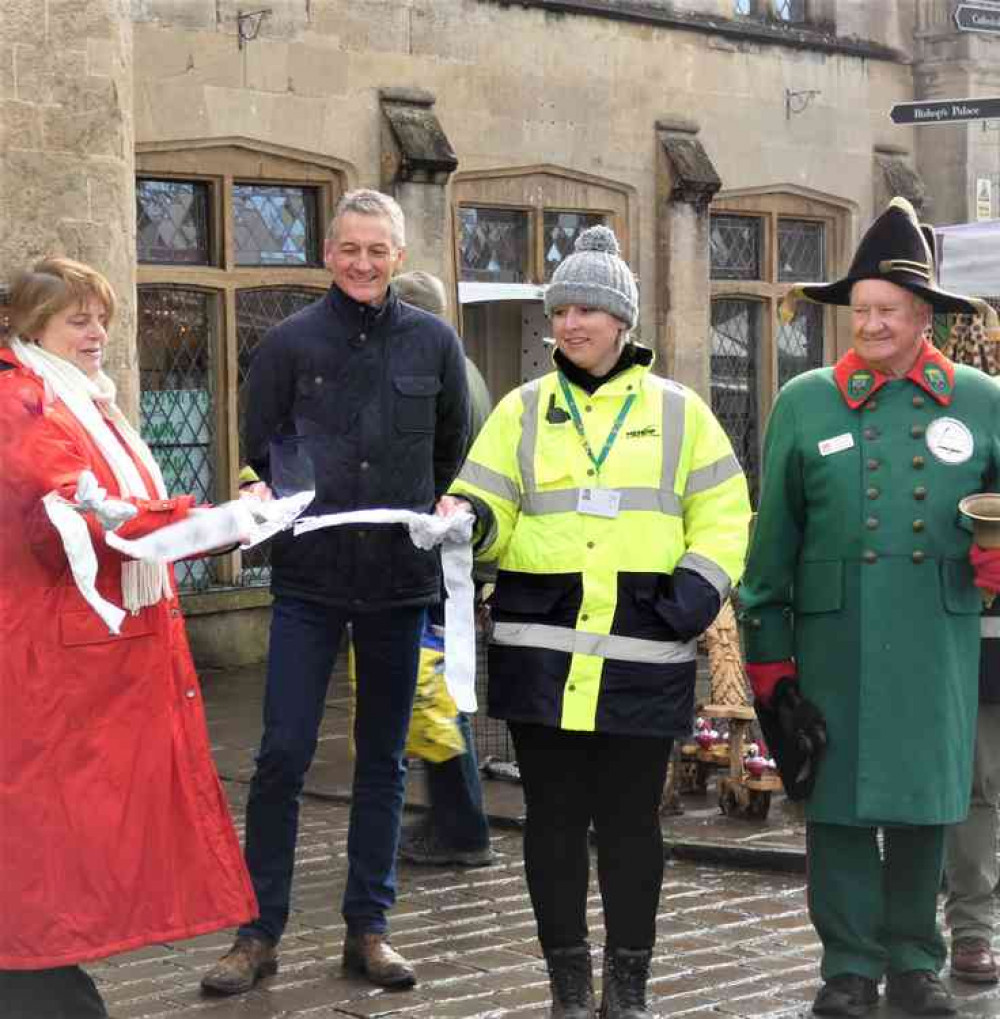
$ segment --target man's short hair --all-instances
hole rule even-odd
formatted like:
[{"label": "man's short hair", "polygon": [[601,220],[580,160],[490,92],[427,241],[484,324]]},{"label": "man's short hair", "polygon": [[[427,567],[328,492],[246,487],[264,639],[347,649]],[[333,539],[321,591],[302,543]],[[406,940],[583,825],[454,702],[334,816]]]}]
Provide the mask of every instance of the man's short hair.
[{"label": "man's short hair", "polygon": [[403,212],[398,202],[390,196],[372,189],[358,189],[345,193],[339,200],[328,228],[326,236],[329,241],[335,236],[339,219],[346,213],[383,217],[389,219],[392,244],[399,249],[405,247],[405,221]]},{"label": "man's short hair", "polygon": [[447,310],[447,298],[445,286],[439,278],[423,270],[414,270],[395,276],[392,281],[392,287],[398,298],[407,303],[441,317],[445,317]]}]

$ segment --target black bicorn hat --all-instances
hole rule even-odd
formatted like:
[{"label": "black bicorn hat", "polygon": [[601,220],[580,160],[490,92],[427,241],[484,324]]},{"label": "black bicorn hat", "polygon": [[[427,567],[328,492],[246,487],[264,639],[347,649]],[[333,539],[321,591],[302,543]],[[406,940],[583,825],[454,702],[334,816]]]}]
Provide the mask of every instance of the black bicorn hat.
[{"label": "black bicorn hat", "polygon": [[867,230],[860,242],[846,276],[834,283],[795,283],[782,301],[782,317],[788,322],[794,315],[798,300],[803,299],[820,304],[849,305],[851,289],[856,282],[870,279],[885,280],[916,294],[939,312],[983,315],[989,328],[997,325],[996,314],[986,302],[974,297],[969,297],[943,290],[937,284],[933,251],[926,238],[930,228],[921,226],[911,203],[905,198],[895,197]]}]

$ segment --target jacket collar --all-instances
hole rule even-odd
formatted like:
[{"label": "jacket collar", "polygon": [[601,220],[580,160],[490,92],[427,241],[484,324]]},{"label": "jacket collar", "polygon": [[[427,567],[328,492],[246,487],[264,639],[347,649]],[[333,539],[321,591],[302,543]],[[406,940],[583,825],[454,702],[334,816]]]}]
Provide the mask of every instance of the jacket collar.
[{"label": "jacket collar", "polygon": [[[834,379],[843,398],[851,409],[856,409],[866,403],[891,378],[868,365],[853,348],[834,366]],[[924,339],[918,359],[904,377],[923,390],[942,406],[948,406],[951,402],[954,386],[954,364],[928,341]]]},{"label": "jacket collar", "polygon": [[653,352],[650,348],[630,342],[624,345],[621,355],[612,369],[604,376],[596,377],[573,364],[558,348],[553,351],[553,362],[558,371],[564,375],[568,381],[592,395],[600,388],[607,394],[617,392],[618,388],[608,386],[632,368],[637,366],[646,370],[653,362]]},{"label": "jacket collar", "polygon": [[350,338],[380,326],[391,319],[398,300],[390,287],[382,304],[377,307],[355,301],[334,284],[330,285],[327,297],[329,305],[348,331]]}]

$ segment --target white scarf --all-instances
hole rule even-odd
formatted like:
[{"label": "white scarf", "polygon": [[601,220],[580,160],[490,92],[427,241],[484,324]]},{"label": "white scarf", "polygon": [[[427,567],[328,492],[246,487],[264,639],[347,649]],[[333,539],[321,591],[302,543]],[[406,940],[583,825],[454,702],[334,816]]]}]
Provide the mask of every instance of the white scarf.
[{"label": "white scarf", "polygon": [[[93,380],[69,361],[52,354],[37,345],[13,338],[11,348],[21,363],[42,378],[54,395],[59,398],[86,431],[112,470],[121,498],[148,499],[168,499],[161,472],[149,448],[115,403],[116,388],[113,381],[101,371]],[[134,613],[143,607],[155,604],[170,594],[170,577],[165,565],[129,560],[122,564],[122,590],[125,609]],[[149,492],[132,458],[124,447],[124,443],[153,479],[155,493]]]}]

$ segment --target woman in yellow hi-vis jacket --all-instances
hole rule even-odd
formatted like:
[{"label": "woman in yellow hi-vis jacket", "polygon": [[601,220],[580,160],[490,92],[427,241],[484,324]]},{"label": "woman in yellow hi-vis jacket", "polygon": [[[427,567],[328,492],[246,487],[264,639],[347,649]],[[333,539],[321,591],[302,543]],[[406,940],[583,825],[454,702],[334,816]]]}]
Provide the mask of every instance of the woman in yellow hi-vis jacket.
[{"label": "woman in yellow hi-vis jacket", "polygon": [[742,569],[750,514],[746,482],[721,426],[694,392],[651,373],[652,351],[626,341],[637,320],[637,286],[611,231],[602,225],[584,232],[554,275],[544,301],[557,342],[555,371],[508,394],[488,419],[454,485],[449,510],[465,499],[477,516],[477,558],[498,561],[499,571],[492,607],[495,624],[489,656],[489,712],[510,725],[526,797],[525,859],[527,878],[552,984],[553,1016],[581,1019],[595,1015],[586,919],[589,825],[597,830],[598,872],[606,923],[602,1017],[647,1018],[645,994],[664,867],[658,811],[672,740],[690,732],[693,709],[696,637],[710,624]]}]

